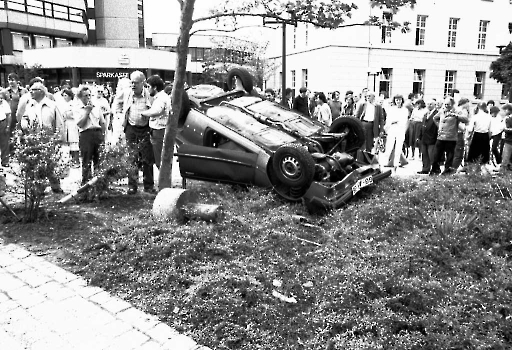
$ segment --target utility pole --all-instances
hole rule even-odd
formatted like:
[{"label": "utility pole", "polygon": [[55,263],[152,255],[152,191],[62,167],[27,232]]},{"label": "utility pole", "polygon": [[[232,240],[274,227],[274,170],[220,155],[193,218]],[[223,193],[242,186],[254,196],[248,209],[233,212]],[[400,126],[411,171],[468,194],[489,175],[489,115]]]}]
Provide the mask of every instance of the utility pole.
[{"label": "utility pole", "polygon": [[281,85],[281,104],[286,107],[288,107],[286,96],[286,25],[291,24],[297,27],[297,22],[292,14],[290,19],[285,19],[277,18],[269,21],[263,16],[263,25],[270,24],[282,24],[282,71],[281,76],[282,80]]}]

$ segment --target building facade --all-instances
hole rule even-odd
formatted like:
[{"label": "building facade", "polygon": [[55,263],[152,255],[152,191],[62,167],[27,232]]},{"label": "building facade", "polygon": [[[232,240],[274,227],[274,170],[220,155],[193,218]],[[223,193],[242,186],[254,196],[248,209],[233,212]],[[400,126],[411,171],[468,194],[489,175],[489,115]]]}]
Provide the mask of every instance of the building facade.
[{"label": "building facade", "polygon": [[8,73],[21,66],[38,67],[44,75],[48,86],[58,85],[64,80],[70,80],[73,86],[86,82],[116,85],[118,79],[127,76],[134,70],[141,70],[147,74],[160,74],[165,80],[173,80],[176,58],[174,53],[145,49],[144,18],[143,0],[0,0],[0,53],[1,63],[0,72],[1,86],[6,86],[6,78]]},{"label": "building facade", "polygon": [[[404,7],[396,15],[383,8],[371,8],[367,2],[358,2],[359,8],[347,24],[354,25],[334,30],[317,29],[309,25],[287,26],[286,45],[286,85],[297,91],[303,85],[314,91],[342,91],[352,90],[357,93],[366,87],[389,96],[399,93],[406,96],[410,93],[423,92],[426,97],[441,97],[458,89],[462,96],[475,99],[504,99],[506,94],[504,87],[489,77],[489,66],[499,55],[499,47],[508,44],[512,30],[512,0],[420,0],[414,8]],[[383,27],[356,25],[364,22],[370,16],[377,16],[386,23],[408,21],[410,30],[405,34],[388,26]],[[273,76],[266,81],[266,86],[280,90],[282,73],[279,67]],[[277,63],[283,60],[279,41],[270,55]]]}]

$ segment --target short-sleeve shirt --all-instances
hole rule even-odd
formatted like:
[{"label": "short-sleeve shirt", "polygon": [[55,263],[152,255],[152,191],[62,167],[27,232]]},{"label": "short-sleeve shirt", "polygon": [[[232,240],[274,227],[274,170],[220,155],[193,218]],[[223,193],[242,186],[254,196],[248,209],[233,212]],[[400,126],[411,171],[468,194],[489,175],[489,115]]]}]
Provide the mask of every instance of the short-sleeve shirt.
[{"label": "short-sleeve shirt", "polygon": [[11,113],[11,110],[9,104],[8,105],[7,101],[3,100],[0,106],[0,121],[2,121],[6,119],[7,118],[7,114]]}]

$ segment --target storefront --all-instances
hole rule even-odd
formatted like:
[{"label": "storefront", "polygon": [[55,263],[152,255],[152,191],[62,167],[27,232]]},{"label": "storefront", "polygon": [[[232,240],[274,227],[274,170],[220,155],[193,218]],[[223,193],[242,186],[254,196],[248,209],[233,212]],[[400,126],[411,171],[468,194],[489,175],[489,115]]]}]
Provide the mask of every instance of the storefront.
[{"label": "storefront", "polygon": [[174,77],[174,68],[176,60],[176,54],[172,52],[147,49],[90,47],[70,47],[27,50],[23,52],[23,61],[28,67],[39,66],[46,77],[47,87],[60,85],[63,80],[71,80],[73,87],[83,83],[94,83],[100,85],[110,85],[115,89],[120,79],[127,77],[135,70],[140,70],[148,76],[157,74],[165,81],[172,81]]}]

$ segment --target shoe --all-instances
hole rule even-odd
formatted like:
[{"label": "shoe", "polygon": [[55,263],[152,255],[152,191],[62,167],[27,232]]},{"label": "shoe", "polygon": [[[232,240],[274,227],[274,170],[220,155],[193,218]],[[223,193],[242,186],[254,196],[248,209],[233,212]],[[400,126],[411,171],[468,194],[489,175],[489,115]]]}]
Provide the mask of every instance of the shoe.
[{"label": "shoe", "polygon": [[135,188],[129,188],[127,192],[128,195],[133,195],[137,193],[137,189]]},{"label": "shoe", "polygon": [[146,188],[145,187],[144,192],[151,194],[156,194],[157,192],[155,188]]},{"label": "shoe", "polygon": [[427,171],[421,170],[423,171],[418,171],[417,174],[429,174],[429,171]]},{"label": "shoe", "polygon": [[53,193],[60,194],[60,193],[64,193],[65,192],[61,189],[63,188],[52,188]]},{"label": "shoe", "polygon": [[7,163],[2,163],[1,166],[7,168],[9,167],[9,164]]},{"label": "shoe", "polygon": [[430,171],[429,174],[429,176],[436,176],[440,175],[440,172],[434,172]]},{"label": "shoe", "polygon": [[454,170],[450,168],[445,170],[440,174],[443,175],[450,175],[454,173]]}]

